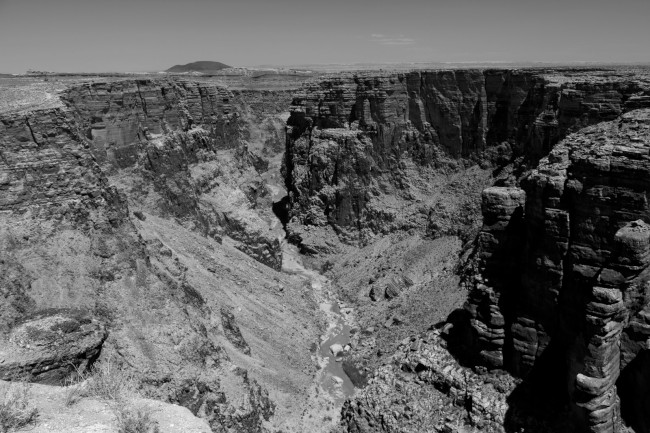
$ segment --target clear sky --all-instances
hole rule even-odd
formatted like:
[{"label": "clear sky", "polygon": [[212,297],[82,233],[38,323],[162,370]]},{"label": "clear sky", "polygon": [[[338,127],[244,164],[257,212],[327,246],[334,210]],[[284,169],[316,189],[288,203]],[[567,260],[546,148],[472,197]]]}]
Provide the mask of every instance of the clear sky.
[{"label": "clear sky", "polygon": [[235,66],[347,63],[531,61],[554,62],[584,61],[607,62],[650,62],[650,0],[259,0],[0,0],[0,72],[23,72],[29,69],[59,71],[155,71],[197,60],[215,60]]}]

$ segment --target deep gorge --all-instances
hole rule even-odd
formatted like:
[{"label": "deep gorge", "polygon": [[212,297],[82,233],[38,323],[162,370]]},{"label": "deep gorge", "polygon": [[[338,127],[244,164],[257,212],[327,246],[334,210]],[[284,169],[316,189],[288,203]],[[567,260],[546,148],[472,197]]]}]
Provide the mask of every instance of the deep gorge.
[{"label": "deep gorge", "polygon": [[[5,342],[1,379],[60,384],[71,373],[111,354],[126,368],[139,373],[147,396],[182,405],[209,423],[213,431],[424,431],[583,431],[648,431],[645,400],[646,314],[650,210],[647,205],[650,134],[650,82],[645,74],[590,69],[544,70],[525,69],[344,73],[309,80],[296,91],[234,90],[206,81],[147,79],[111,80],[72,85],[59,94],[63,107],[0,115],[0,208],[2,307],[0,331]],[[311,392],[316,342],[321,334],[315,296],[299,275],[283,272],[284,231],[313,267],[331,277],[359,315],[346,368],[364,373],[357,392],[340,410]],[[465,301],[463,305],[439,307],[442,322],[422,313],[397,314],[411,302],[436,303],[437,299],[417,298],[436,283]],[[48,327],[53,318],[78,322],[59,342],[66,351],[42,342],[24,329]],[[417,271],[384,264],[418,262]],[[433,248],[443,243],[451,252],[441,259]]]}]

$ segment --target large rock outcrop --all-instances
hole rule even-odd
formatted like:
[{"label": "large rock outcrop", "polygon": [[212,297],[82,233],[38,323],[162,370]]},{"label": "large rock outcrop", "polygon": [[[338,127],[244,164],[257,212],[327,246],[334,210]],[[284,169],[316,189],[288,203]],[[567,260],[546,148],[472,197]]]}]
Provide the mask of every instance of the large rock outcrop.
[{"label": "large rock outcrop", "polygon": [[86,313],[79,311],[59,309],[42,311],[33,317],[25,318],[11,330],[7,343],[0,350],[0,380],[19,380],[55,384],[62,384],[65,378],[79,371],[84,371],[98,357],[107,333],[103,324]]},{"label": "large rock outcrop", "polygon": [[[567,133],[597,122],[613,119],[625,111],[647,105],[650,86],[642,80],[622,74],[600,75],[595,71],[590,75],[567,71],[500,70],[450,70],[401,73],[372,73],[331,77],[305,86],[294,98],[291,116],[288,121],[285,176],[290,198],[295,229],[289,228],[299,242],[308,236],[299,226],[331,227],[342,240],[351,243],[363,243],[374,234],[415,228],[425,230],[442,221],[432,222],[426,218],[437,210],[427,199],[441,189],[450,189],[450,183],[439,180],[445,173],[458,171],[459,159],[492,159],[501,164],[519,156],[533,163],[543,156]],[[460,220],[479,200],[457,204],[458,210],[449,212],[449,219]]]},{"label": "large rock outcrop", "polygon": [[5,380],[20,380],[59,384],[72,373],[85,370],[99,355],[102,345],[108,334],[103,324],[86,313],[70,310],[47,310],[32,317],[25,318],[11,330],[8,341],[0,350],[0,379]]},{"label": "large rock outcrop", "polygon": [[480,261],[485,268],[476,281],[474,290],[470,291],[468,304],[474,327],[477,332],[480,356],[495,366],[502,366],[503,346],[506,332],[504,314],[508,310],[503,304],[506,291],[516,284],[513,280],[519,265],[518,258],[510,253],[519,249],[521,224],[526,195],[520,188],[491,187],[483,191],[482,211],[484,218],[484,225],[478,237]]},{"label": "large rock outcrop", "polygon": [[648,349],[648,295],[650,240],[650,216],[647,199],[650,187],[650,110],[635,110],[612,121],[587,128],[566,138],[521,182],[521,188],[491,188],[484,191],[484,226],[480,234],[477,258],[479,266],[467,304],[476,339],[472,342],[480,362],[492,368],[503,368],[525,378],[547,374],[549,383],[559,379],[559,394],[553,397],[569,404],[576,430],[595,432],[614,432],[621,423],[620,416],[639,431],[648,431],[647,413],[640,408],[649,402],[633,377],[647,383],[646,366],[641,361]]},{"label": "large rock outcrop", "polygon": [[374,371],[368,385],[353,398],[347,401],[342,410],[342,422],[347,432],[354,433],[387,432],[400,432],[417,433],[425,431],[452,432],[502,432],[508,417],[509,407],[508,396],[518,385],[518,380],[503,374],[480,374],[458,364],[446,347],[439,330],[431,330],[421,335],[410,337],[402,341],[388,363]]}]

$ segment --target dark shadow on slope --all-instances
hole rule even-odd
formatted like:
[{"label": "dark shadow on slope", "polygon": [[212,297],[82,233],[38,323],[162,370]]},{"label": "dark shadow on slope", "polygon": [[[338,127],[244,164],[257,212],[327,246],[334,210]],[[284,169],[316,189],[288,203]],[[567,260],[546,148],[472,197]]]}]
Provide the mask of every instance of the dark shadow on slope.
[{"label": "dark shadow on slope", "polygon": [[272,208],[273,212],[280,221],[286,230],[286,225],[289,221],[290,217],[290,201],[289,196],[285,196],[280,200],[273,203]]},{"label": "dark shadow on slope", "polygon": [[355,388],[364,388],[368,383],[368,377],[366,373],[360,368],[358,364],[352,360],[346,359],[342,363],[343,370],[351,381]]},{"label": "dark shadow on slope", "polygon": [[621,416],[627,425],[633,428],[636,433],[646,433],[650,432],[650,350],[643,350],[623,369],[617,383],[618,394],[621,402]]},{"label": "dark shadow on slope", "polygon": [[536,361],[531,371],[507,398],[508,407],[504,423],[505,431],[509,433],[530,432],[573,432],[574,430],[569,421],[568,405],[569,397],[566,388],[566,371],[564,351],[558,345],[551,342],[544,352]]},{"label": "dark shadow on slope", "polygon": [[463,308],[458,308],[449,315],[446,320],[435,325],[435,327],[442,329],[441,335],[447,343],[447,349],[450,353],[462,366],[471,368],[479,363],[477,356],[477,340],[478,338],[476,330],[472,327],[470,321],[471,317],[469,312]]}]

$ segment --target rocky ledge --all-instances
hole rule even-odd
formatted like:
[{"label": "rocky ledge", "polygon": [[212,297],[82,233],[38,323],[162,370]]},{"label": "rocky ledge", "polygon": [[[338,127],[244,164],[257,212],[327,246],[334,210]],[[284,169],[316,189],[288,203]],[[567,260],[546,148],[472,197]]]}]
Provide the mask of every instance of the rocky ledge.
[{"label": "rocky ledge", "polygon": [[521,382],[506,374],[480,374],[470,368],[464,367],[449,353],[446,342],[439,330],[434,329],[421,335],[405,339],[384,366],[375,371],[367,386],[352,400],[347,401],[342,412],[342,422],[350,433],[389,432],[419,432],[426,431],[447,432],[486,431],[503,432],[506,419],[510,417],[508,397]]}]

